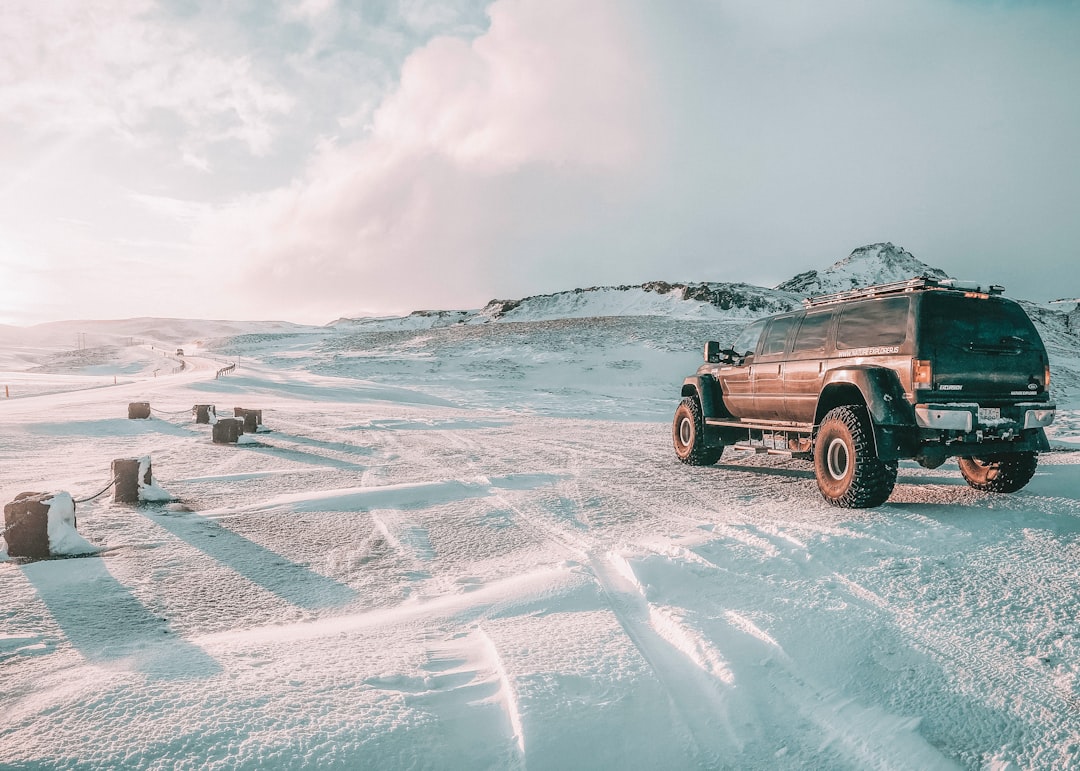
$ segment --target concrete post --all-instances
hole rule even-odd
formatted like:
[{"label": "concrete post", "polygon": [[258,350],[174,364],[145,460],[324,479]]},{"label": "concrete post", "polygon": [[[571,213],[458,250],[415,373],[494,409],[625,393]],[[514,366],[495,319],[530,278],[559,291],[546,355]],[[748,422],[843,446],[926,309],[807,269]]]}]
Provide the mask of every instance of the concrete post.
[{"label": "concrete post", "polygon": [[193,412],[195,416],[195,422],[198,424],[209,424],[211,421],[211,415],[216,415],[216,410],[215,405],[209,404],[198,404],[193,406]]},{"label": "concrete post", "polygon": [[23,492],[19,494],[14,501],[4,505],[5,539],[7,543],[8,554],[13,557],[46,558],[50,556],[49,540],[47,531],[49,506],[43,502],[52,498],[52,493]]},{"label": "concrete post", "polygon": [[220,444],[237,443],[239,436],[242,432],[241,422],[235,418],[219,418],[213,427],[212,442]]},{"label": "concrete post", "polygon": [[244,431],[247,433],[256,433],[259,425],[262,425],[262,410],[257,410],[235,407],[234,412],[235,416],[242,419],[244,424]]},{"label": "concrete post", "polygon": [[[113,459],[111,468],[113,477],[115,481],[114,494],[114,502],[123,503],[139,503],[139,472],[141,463],[139,458]],[[143,476],[143,484],[147,485],[151,484],[152,472],[150,461],[147,457],[145,472]]]}]

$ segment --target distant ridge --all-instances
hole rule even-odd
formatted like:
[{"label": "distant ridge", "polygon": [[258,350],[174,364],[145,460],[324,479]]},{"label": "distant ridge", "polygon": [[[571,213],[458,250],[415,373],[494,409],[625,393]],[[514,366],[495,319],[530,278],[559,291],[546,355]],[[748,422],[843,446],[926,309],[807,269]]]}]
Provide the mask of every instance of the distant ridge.
[{"label": "distant ridge", "polygon": [[493,300],[479,311],[479,316],[491,320],[514,320],[544,318],[571,318],[587,316],[666,314],[679,310],[690,311],[689,307],[677,308],[687,302],[705,304],[728,315],[765,315],[786,310],[798,304],[800,298],[783,291],[772,290],[743,283],[704,282],[698,283],[673,283],[655,281],[637,285],[624,285],[581,288],[552,294],[532,296],[517,300]]},{"label": "distant ridge", "polygon": [[[918,276],[949,277],[944,271],[921,262],[904,249],[886,241],[856,248],[849,256],[824,269],[805,271],[771,289],[740,282],[680,282],[652,281],[637,285],[595,286],[521,298],[491,300],[482,308],[470,310],[418,310],[403,317],[343,317],[324,326],[332,328],[370,327],[392,330],[424,329],[460,325],[615,316],[661,316],[696,319],[750,319],[799,307],[805,297]],[[109,321],[94,320],[54,322],[28,327],[0,326],[0,342],[8,345],[47,342],[68,346],[78,332],[81,344],[121,344],[132,339],[181,343],[194,340],[256,335],[303,333],[321,328],[281,321],[252,321],[134,318]]]},{"label": "distant ridge", "polygon": [[402,329],[431,328],[461,324],[479,324],[495,322],[536,321],[572,318],[657,315],[693,318],[755,318],[799,307],[805,297],[920,276],[949,278],[944,271],[921,262],[905,250],[889,242],[860,246],[848,256],[825,269],[803,272],[771,289],[743,283],[714,282],[680,283],[654,281],[636,285],[597,286],[515,299],[494,299],[477,311],[417,311],[405,317],[374,319],[339,319],[334,325],[374,324],[382,328]]}]

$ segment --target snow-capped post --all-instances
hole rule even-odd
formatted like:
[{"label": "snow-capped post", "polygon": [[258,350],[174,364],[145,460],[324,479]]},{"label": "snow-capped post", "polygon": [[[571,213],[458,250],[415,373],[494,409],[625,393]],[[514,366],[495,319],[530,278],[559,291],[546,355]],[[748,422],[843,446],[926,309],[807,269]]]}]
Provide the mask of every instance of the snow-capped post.
[{"label": "snow-capped post", "polygon": [[235,418],[219,418],[213,426],[212,442],[219,444],[237,443],[242,430],[242,426],[241,422]]},{"label": "snow-capped post", "polygon": [[136,402],[128,404],[128,419],[146,419],[150,418],[151,408],[149,402]]},{"label": "snow-capped post", "polygon": [[243,430],[247,433],[256,433],[259,425],[262,425],[262,410],[255,410],[238,407],[234,407],[234,415],[243,420]]},{"label": "snow-capped post", "polygon": [[5,524],[4,536],[7,543],[9,556],[37,559],[59,556],[94,553],[101,550],[81,537],[76,530],[75,503],[68,492],[45,493],[27,492],[17,495],[16,500],[4,506]]},{"label": "snow-capped post", "polygon": [[45,558],[50,556],[47,526],[49,507],[46,501],[52,498],[52,493],[25,492],[19,494],[13,502],[4,505],[5,538],[9,556],[14,557]]},{"label": "snow-capped post", "polygon": [[[111,468],[113,477],[115,481],[114,496],[114,502],[121,503],[138,503],[140,499],[140,475],[144,485],[150,485],[152,479],[151,466],[149,458],[126,458],[122,459],[113,459]],[[144,464],[146,469],[139,473]]]},{"label": "snow-capped post", "polygon": [[212,416],[216,416],[216,409],[214,404],[195,404],[192,409],[195,416],[195,422],[198,424],[207,424],[212,423]]}]

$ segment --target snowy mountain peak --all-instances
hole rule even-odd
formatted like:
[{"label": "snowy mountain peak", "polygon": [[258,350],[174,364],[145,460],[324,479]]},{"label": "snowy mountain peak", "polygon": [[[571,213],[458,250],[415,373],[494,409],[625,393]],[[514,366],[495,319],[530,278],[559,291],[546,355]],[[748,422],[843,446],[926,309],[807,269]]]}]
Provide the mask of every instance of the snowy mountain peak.
[{"label": "snowy mountain peak", "polygon": [[802,273],[779,285],[776,289],[807,296],[836,292],[877,284],[908,279],[919,276],[928,276],[941,279],[950,277],[943,271],[930,266],[917,259],[909,252],[889,242],[868,245],[857,248],[848,256],[822,271],[813,270]]}]

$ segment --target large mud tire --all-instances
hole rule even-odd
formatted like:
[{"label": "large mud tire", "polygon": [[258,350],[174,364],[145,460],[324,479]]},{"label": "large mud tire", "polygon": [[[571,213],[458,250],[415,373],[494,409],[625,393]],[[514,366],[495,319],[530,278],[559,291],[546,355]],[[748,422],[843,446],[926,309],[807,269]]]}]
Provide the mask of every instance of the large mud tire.
[{"label": "large mud tire", "polygon": [[820,426],[815,443],[814,456],[815,473],[820,492],[829,504],[843,508],[867,508],[879,506],[888,499],[895,485],[897,470],[896,464],[881,461],[876,454],[870,421],[866,408],[859,405],[837,407],[827,413]]},{"label": "large mud tire", "polygon": [[682,399],[675,413],[673,424],[673,443],[676,454],[681,462],[689,465],[700,466],[716,464],[723,452],[723,446],[706,446],[704,421],[701,408],[696,398],[689,396]]},{"label": "large mud tire", "polygon": [[984,458],[974,457],[959,457],[958,462],[961,473],[968,485],[977,490],[998,493],[1011,493],[1020,490],[1033,478],[1037,465],[1037,455],[1033,452],[1018,452],[1009,454]]}]

